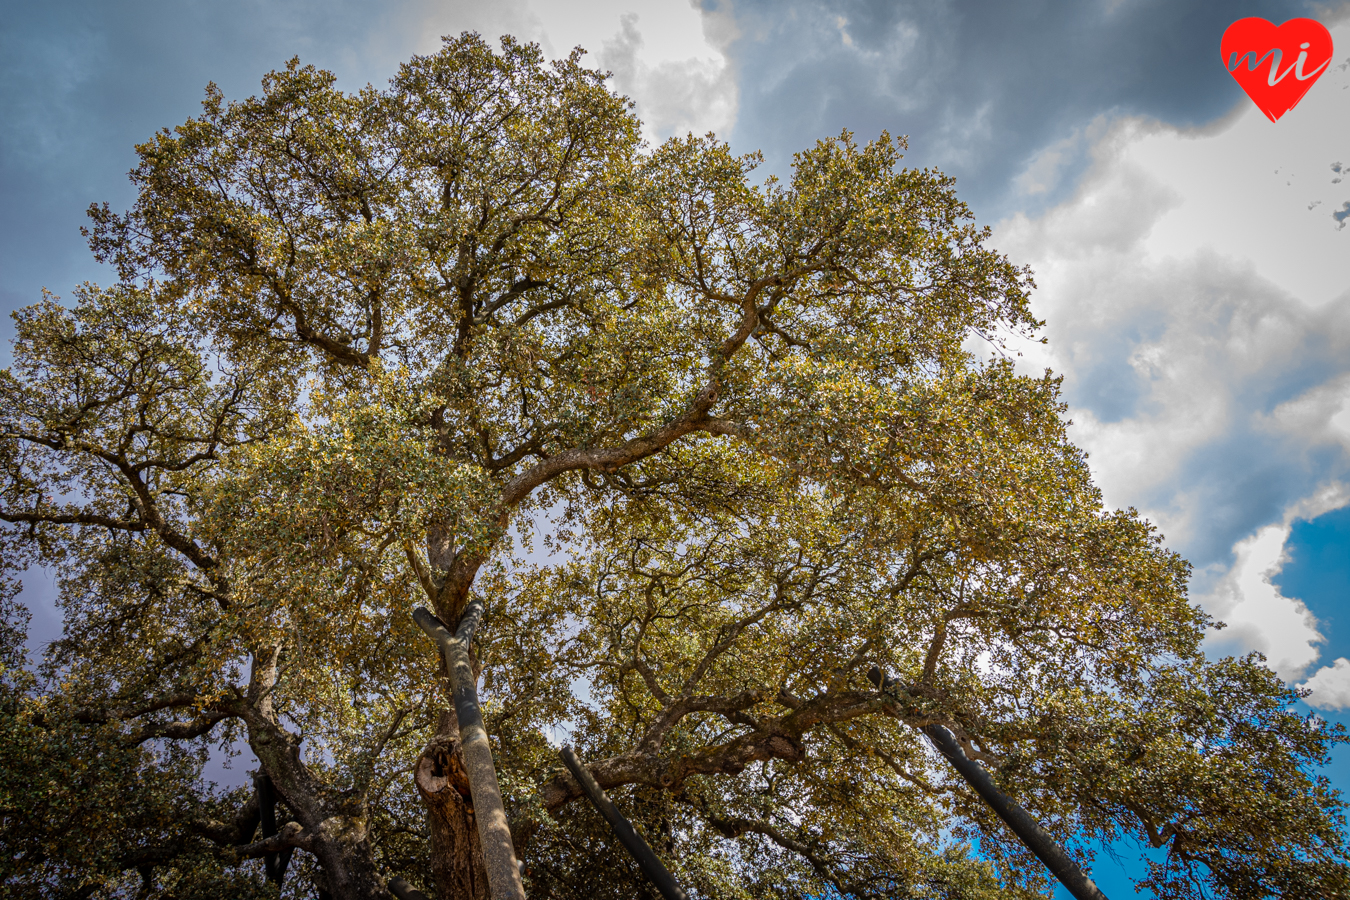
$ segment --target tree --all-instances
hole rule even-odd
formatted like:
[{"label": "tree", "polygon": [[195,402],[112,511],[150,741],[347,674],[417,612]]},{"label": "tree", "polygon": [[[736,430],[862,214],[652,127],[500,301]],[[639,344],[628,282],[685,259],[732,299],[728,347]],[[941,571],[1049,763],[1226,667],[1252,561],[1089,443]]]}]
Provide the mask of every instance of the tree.
[{"label": "tree", "polygon": [[[211,86],[201,116],[140,146],[133,209],[92,208],[91,248],[119,274],[112,287],[84,286],[70,308],[50,297],[18,313],[13,367],[0,380],[0,509],[7,571],[40,563],[58,572],[66,626],[35,680],[11,664],[5,704],[7,885],[90,896],[274,892],[282,853],[295,853],[282,892],[381,898],[394,874],[443,897],[486,896],[472,810],[437,654],[409,617],[423,603],[453,627],[472,596],[488,607],[475,647],[496,763],[532,897],[630,897],[644,892],[549,743],[558,727],[689,889],[704,897],[1007,897],[1043,891],[1044,872],[925,744],[918,728],[939,723],[1080,858],[1093,840],[1131,834],[1168,852],[1148,881],[1159,897],[1335,896],[1348,888],[1340,800],[1316,771],[1341,731],[1289,710],[1297,695],[1252,657],[1207,662],[1199,647],[1208,619],[1186,600],[1187,567],[1133,511],[1104,510],[1082,454],[1067,441],[1057,378],[1017,374],[1000,341],[1036,332],[1029,273],[997,254],[940,172],[900,168],[900,140],[856,144],[847,133],[797,155],[791,180],[756,179],[757,156],[737,157],[711,136],[643,146],[632,111],[579,56],[545,66],[536,47],[466,35],[404,65],[387,91],[338,92],[332,75],[294,63],[264,79],[262,96],[229,103]],[[205,748],[238,741],[252,749],[262,790],[222,792],[200,782]],[[51,818],[30,791],[40,780],[51,802],[103,816]],[[866,675],[875,665],[897,686],[879,690]],[[277,828],[258,831],[274,791]]]}]

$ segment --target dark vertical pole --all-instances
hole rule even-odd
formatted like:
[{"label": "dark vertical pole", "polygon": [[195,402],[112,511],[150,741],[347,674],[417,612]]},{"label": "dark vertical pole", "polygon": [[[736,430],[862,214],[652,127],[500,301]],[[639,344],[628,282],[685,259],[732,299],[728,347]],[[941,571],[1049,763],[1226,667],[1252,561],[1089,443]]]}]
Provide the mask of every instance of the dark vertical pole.
[{"label": "dark vertical pole", "polygon": [[[259,817],[263,839],[275,836],[278,832],[275,811],[277,795],[269,776],[261,772],[254,776],[255,788],[259,803]],[[281,885],[294,848],[288,846],[277,853],[267,853],[264,859],[264,868],[267,879],[277,885]]]},{"label": "dark vertical pole", "polygon": [[492,900],[525,900],[520,870],[517,863],[493,762],[488,738],[482,718],[469,651],[471,638],[484,612],[483,601],[474,598],[467,606],[456,634],[452,635],[442,621],[425,608],[418,607],[413,614],[414,621],[440,646],[450,677],[464,758]]},{"label": "dark vertical pole", "polygon": [[590,801],[607,821],[618,838],[639,865],[645,875],[667,900],[687,900],[687,896],[660,860],[608,797],[576,755],[570,746],[564,746],[561,751],[563,761]]},{"label": "dark vertical pole", "polygon": [[[941,725],[929,725],[922,729],[943,756],[1032,852],[1049,868],[1052,873],[1077,900],[1108,900],[1103,893],[1044,828],[1023,808],[999,789],[989,774],[978,762],[967,757],[951,733]],[[880,670],[874,666],[868,673],[868,678],[882,690],[892,687],[895,681],[884,679]]]}]

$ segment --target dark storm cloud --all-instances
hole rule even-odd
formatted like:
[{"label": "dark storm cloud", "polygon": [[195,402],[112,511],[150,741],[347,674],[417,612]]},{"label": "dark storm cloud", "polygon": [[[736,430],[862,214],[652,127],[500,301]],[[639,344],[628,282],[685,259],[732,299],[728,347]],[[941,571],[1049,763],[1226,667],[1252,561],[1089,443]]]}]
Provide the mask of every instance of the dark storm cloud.
[{"label": "dark storm cloud", "polygon": [[897,0],[702,0],[705,8],[732,12],[740,33],[729,49],[740,87],[740,112],[733,140],[739,149],[764,149],[772,170],[782,172],[791,152],[847,128],[868,139],[884,129],[910,137],[909,164],[937,167],[958,178],[958,189],[984,219],[1010,211],[1011,182],[1040,149],[1068,137],[1102,113],[1145,114],[1183,127],[1211,122],[1244,97],[1220,64],[1218,48],[1222,31],[1238,17],[1260,16],[1275,22],[1316,14],[1312,5],[1298,0],[1257,0],[1242,3],[1165,0],[1045,0],[1041,2]]}]

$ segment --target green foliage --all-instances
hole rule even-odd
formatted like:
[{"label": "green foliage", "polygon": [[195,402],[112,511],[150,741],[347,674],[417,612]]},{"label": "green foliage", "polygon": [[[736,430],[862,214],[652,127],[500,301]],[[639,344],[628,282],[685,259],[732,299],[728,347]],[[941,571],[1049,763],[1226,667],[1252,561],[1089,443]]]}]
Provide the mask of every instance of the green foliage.
[{"label": "green foliage", "polygon": [[[1057,378],[1019,374],[999,343],[1008,333],[1035,334],[1030,274],[990,249],[945,175],[901,167],[902,140],[858,144],[846,133],[799,154],[790,180],[765,179],[711,135],[644,146],[629,106],[575,55],[545,66],[536,47],[464,36],[406,64],[385,91],[338,92],[332,75],[294,63],[264,79],[262,96],[229,103],[211,87],[201,116],[140,146],[132,210],[92,209],[91,247],[120,274],[114,287],[85,286],[69,308],[51,298],[18,313],[13,367],[0,375],[0,542],[8,574],[39,563],[58,573],[66,630],[35,674],[22,667],[19,630],[2,631],[4,879],[33,893],[52,885],[88,896],[265,896],[260,861],[284,845],[297,851],[284,892],[373,898],[396,873],[430,890],[434,834],[411,773],[446,704],[437,657],[408,614],[419,603],[452,622],[475,593],[489,608],[475,648],[498,769],[531,889],[540,897],[638,896],[645,888],[561,769],[551,740],[562,732],[698,897],[1043,897],[1045,871],[929,748],[918,728],[940,723],[1079,858],[1097,841],[1129,834],[1168,851],[1145,885],[1161,897],[1343,896],[1349,886],[1340,799],[1316,773],[1341,731],[1289,711],[1298,696],[1253,658],[1206,661],[1199,645],[1209,619],[1186,599],[1187,566],[1133,510],[1105,510],[1082,453],[1067,440]],[[278,794],[279,835],[268,845],[247,792],[210,789],[200,777],[207,747],[245,741]],[[883,693],[865,678],[874,664],[899,683]]]},{"label": "green foliage", "polygon": [[214,797],[203,791],[200,779],[203,754],[181,747],[152,748],[126,744],[115,727],[94,723],[67,707],[61,695],[35,696],[35,678],[23,668],[23,616],[7,597],[3,602],[4,660],[0,686],[0,831],[4,836],[0,875],[7,897],[88,896],[102,892],[131,896],[143,888],[173,896],[236,898],[269,896],[256,872],[223,866],[212,845],[187,826],[194,821],[206,821],[239,801],[239,795]]}]

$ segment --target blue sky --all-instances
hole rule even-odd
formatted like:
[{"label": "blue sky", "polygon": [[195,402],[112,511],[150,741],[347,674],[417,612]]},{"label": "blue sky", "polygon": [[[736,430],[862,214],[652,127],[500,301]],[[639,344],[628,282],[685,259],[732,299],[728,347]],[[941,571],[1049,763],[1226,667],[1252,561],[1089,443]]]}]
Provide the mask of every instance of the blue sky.
[{"label": "blue sky", "polygon": [[[846,127],[866,139],[884,130],[909,136],[908,164],[945,170],[1000,249],[1037,270],[1036,312],[1048,321],[1049,345],[1023,347],[1023,368],[1063,373],[1075,440],[1086,449],[1110,505],[1138,507],[1195,564],[1195,600],[1231,625],[1212,640],[1214,653],[1261,650],[1282,678],[1311,687],[1310,709],[1350,723],[1350,230],[1331,214],[1350,205],[1350,3],[1153,0],[1026,0],[1017,3],[884,0],[551,0],[393,0],[379,4],[337,0],[152,0],[0,2],[0,304],[8,311],[37,300],[43,286],[65,296],[84,279],[105,279],[78,233],[89,203],[129,204],[133,144],[196,113],[208,80],[234,98],[255,92],[262,75],[294,55],[334,71],[348,90],[387,79],[401,60],[465,29],[535,39],[554,57],[581,43],[636,102],[650,138],[715,129],[739,151],[763,150],[769,171],[784,171],[793,152]],[[1224,27],[1241,16],[1314,17],[1330,27],[1339,49],[1326,73],[1294,111],[1272,125],[1223,70],[1217,49]],[[27,584],[37,641],[59,629],[48,582],[36,573]],[[1104,857],[1098,875],[1119,896],[1131,893]],[[0,322],[0,365],[7,361],[12,325]],[[1339,784],[1350,789],[1349,756],[1333,768]]]},{"label": "blue sky", "polygon": [[1321,629],[1326,641],[1324,654],[1334,657],[1350,657],[1350,621],[1343,621],[1337,628],[1336,616],[1341,603],[1350,598],[1350,513],[1350,507],[1345,507],[1309,520],[1298,520],[1293,523],[1290,536],[1285,545],[1288,558],[1273,581],[1283,595],[1302,598],[1322,625]]}]

